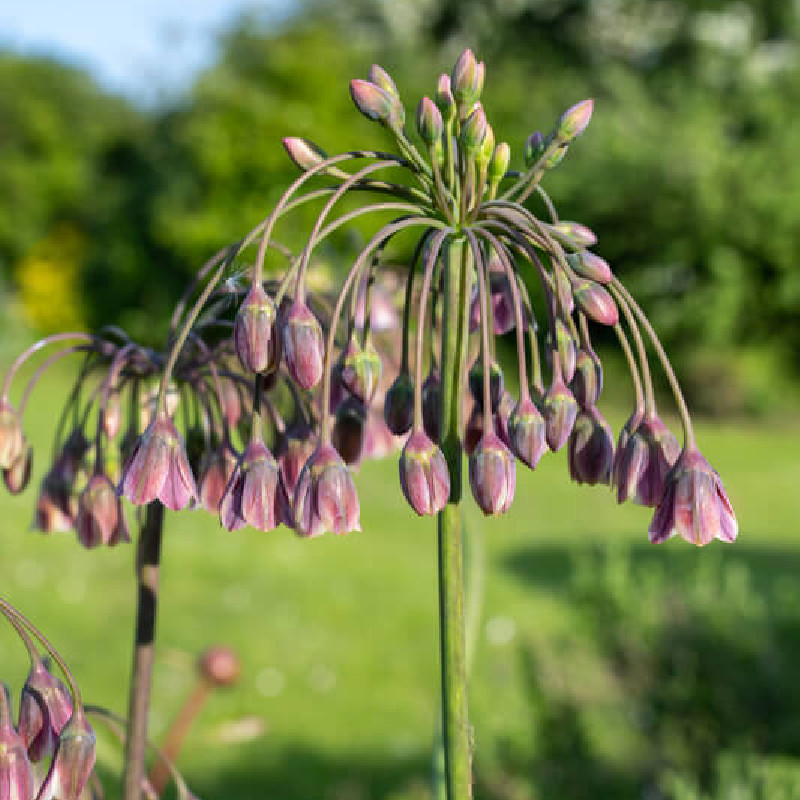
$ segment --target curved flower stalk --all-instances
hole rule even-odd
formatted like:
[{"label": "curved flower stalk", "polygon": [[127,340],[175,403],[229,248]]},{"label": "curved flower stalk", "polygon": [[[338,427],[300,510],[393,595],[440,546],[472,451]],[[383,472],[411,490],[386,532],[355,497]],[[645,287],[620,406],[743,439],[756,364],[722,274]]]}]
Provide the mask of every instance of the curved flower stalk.
[{"label": "curved flower stalk", "polygon": [[[571,478],[580,483],[614,485],[618,498],[657,507],[649,537],[658,542],[677,532],[695,544],[736,538],[736,521],[719,479],[699,454],[688,410],[669,361],[648,319],[605,260],[593,251],[598,239],[586,225],[562,219],[542,185],[591,122],[593,100],[578,102],[558,116],[550,132],[529,135],[515,170],[510,146],[495,133],[481,104],[486,69],[468,49],[418,105],[412,126],[393,79],[378,65],[349,88],[358,111],[390,132],[396,153],[359,149],[331,156],[309,140],[290,136],[282,144],[300,172],[267,217],[240,240],[221,250],[201,268],[173,313],[170,338],[164,354],[139,346],[113,327],[96,336],[66,334],[37,344],[14,364],[0,395],[0,465],[15,488],[24,483],[26,451],[20,408],[11,405],[9,389],[20,364],[44,345],[72,341],[56,357],[80,350],[85,360],[59,426],[55,460],[40,495],[39,528],[50,530],[75,525],[79,494],[89,475],[109,475],[124,462],[119,490],[133,504],[159,503],[176,510],[199,501],[194,477],[202,463],[200,502],[230,530],[249,525],[268,531],[282,522],[303,537],[359,530],[359,506],[351,466],[407,436],[400,462],[400,485],[415,513],[438,515],[444,742],[448,798],[464,800],[471,792],[464,642],[461,530],[462,469],[467,444],[471,493],[486,515],[504,514],[513,503],[518,461],[533,470],[546,453],[567,446]],[[599,408],[604,371],[590,339],[593,326],[613,328],[626,356],[635,392],[635,407],[616,444]],[[311,277],[318,247],[329,235],[363,216],[390,215],[348,265],[340,284],[325,292]],[[658,417],[649,368],[653,352],[669,380],[683,428],[683,451]],[[275,236],[294,209],[315,202],[320,209],[299,253],[291,253]],[[515,332],[520,394],[510,396],[495,356],[495,337]],[[111,543],[114,511],[95,476],[91,488],[102,497],[83,536],[84,543]],[[399,265],[388,256],[399,243],[414,245],[411,261]],[[403,304],[402,325],[386,309],[394,298]],[[93,413],[99,421],[92,448],[86,430]],[[343,211],[340,200],[353,194],[364,201]],[[152,387],[150,403],[140,400],[145,386]],[[253,265],[247,249],[258,243]]]}]

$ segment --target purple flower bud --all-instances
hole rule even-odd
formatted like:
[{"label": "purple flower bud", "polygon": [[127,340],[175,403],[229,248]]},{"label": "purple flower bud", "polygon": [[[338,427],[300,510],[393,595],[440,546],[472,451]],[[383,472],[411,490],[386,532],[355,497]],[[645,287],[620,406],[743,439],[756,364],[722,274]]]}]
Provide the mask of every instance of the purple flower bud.
[{"label": "purple flower bud", "polygon": [[512,502],[515,490],[515,461],[512,454],[494,433],[490,432],[484,435],[469,459],[469,472],[471,489],[476,502],[485,515],[494,515],[507,512]]},{"label": "purple flower bud", "polygon": [[442,510],[447,502],[450,491],[450,479],[446,461],[442,452],[423,431],[415,431],[409,438],[402,452],[399,464],[399,471],[402,490],[409,504],[418,515],[432,515]]},{"label": "purple flower bud", "polygon": [[569,438],[568,451],[568,460],[570,475],[573,480],[580,484],[586,483],[590,485],[610,483],[614,452],[613,434],[609,425],[595,406],[578,414],[572,431]]},{"label": "purple flower bud", "polygon": [[580,276],[596,282],[600,284],[607,284],[612,280],[613,274],[609,265],[603,258],[588,250],[585,250],[578,253],[572,253],[567,255],[567,260],[574,271]]},{"label": "purple flower bud", "polygon": [[698,451],[692,447],[683,451],[666,478],[664,491],[649,528],[649,540],[654,543],[662,542],[678,532],[689,543],[704,546],[716,538],[733,543],[739,531],[735,515],[718,474]]},{"label": "purple flower bud", "polygon": [[474,155],[482,145],[487,134],[487,127],[488,125],[484,110],[479,103],[477,107],[472,111],[464,122],[461,128],[460,143],[466,153]]},{"label": "purple flower bud", "polygon": [[0,469],[9,469],[24,449],[25,442],[19,418],[16,412],[10,404],[4,401],[0,401]]},{"label": "purple flower bud", "polygon": [[524,146],[524,160],[526,168],[531,169],[541,157],[546,150],[547,144],[544,137],[540,131],[534,131],[527,139]]},{"label": "purple flower bud", "polygon": [[94,767],[96,754],[95,749],[95,735],[82,710],[76,708],[59,736],[53,760],[41,791],[41,796],[57,798],[61,800],[79,800],[88,779]]},{"label": "purple flower bud", "polygon": [[[644,410],[635,408],[621,428],[619,434],[615,451],[614,463],[612,469],[612,486],[619,487],[622,470],[622,463],[625,456],[626,447],[630,439],[632,432],[636,430],[643,418]],[[623,502],[627,497],[626,493],[621,500],[618,494],[618,502]]]},{"label": "purple flower bud", "polygon": [[368,76],[370,81],[392,95],[399,98],[399,93],[396,84],[388,73],[379,64],[372,64]]},{"label": "purple flower bud", "polygon": [[574,298],[581,311],[590,319],[600,324],[610,326],[616,325],[618,321],[618,312],[616,304],[608,291],[598,284],[588,280],[584,279],[577,282],[573,288]]},{"label": "purple flower bud", "polygon": [[319,147],[314,143],[307,139],[299,137],[285,137],[283,140],[283,145],[289,157],[295,165],[303,171],[307,171],[314,168],[328,158],[327,154]]},{"label": "purple flower bud", "polygon": [[533,470],[536,466],[547,448],[545,420],[538,408],[529,398],[525,398],[516,406],[509,423],[509,433],[511,444],[511,449],[515,456]]},{"label": "purple flower bud", "polygon": [[588,125],[592,115],[594,102],[593,99],[587,99],[571,107],[564,112],[559,119],[556,128],[556,134],[559,140],[566,143],[571,141],[583,132]]},{"label": "purple flower bud", "polygon": [[319,382],[323,371],[324,350],[323,333],[319,322],[305,303],[295,300],[288,313],[283,329],[283,345],[287,368],[292,378],[304,389],[311,389]]},{"label": "purple flower bud", "polygon": [[81,545],[88,549],[103,545],[129,540],[126,523],[121,503],[114,486],[106,475],[98,471],[91,477],[79,499],[76,526],[77,538]]},{"label": "purple flower bud", "polygon": [[455,100],[452,94],[450,76],[444,74],[440,76],[437,86],[436,99],[436,103],[446,124],[450,124],[455,116],[456,109]]},{"label": "purple flower bud", "polygon": [[511,449],[511,439],[510,434],[511,418],[515,410],[517,404],[511,394],[506,390],[502,394],[495,416],[495,425],[497,434],[504,444]]},{"label": "purple flower bud", "polygon": [[[33,771],[22,739],[15,730],[9,713],[1,713],[0,718],[0,797],[4,800],[33,800],[35,793],[35,785]],[[0,701],[0,709],[7,707],[7,700],[4,696]],[[0,692],[5,692],[5,688],[0,683]]]},{"label": "purple flower bud", "polygon": [[72,529],[77,515],[77,500],[72,491],[72,484],[64,481],[55,473],[51,470],[42,482],[36,504],[34,526],[38,530],[44,533],[59,532],[65,532]]},{"label": "purple flower bud", "polygon": [[341,381],[350,393],[367,405],[371,403],[379,387],[382,370],[381,359],[371,342],[363,350],[352,336],[342,356]]},{"label": "purple flower bud", "polygon": [[426,145],[432,146],[441,139],[443,128],[443,121],[441,112],[435,104],[425,95],[421,100],[418,106],[416,120],[417,128],[421,138]]},{"label": "purple flower bud", "polygon": [[[477,408],[482,411],[483,405],[483,361],[479,358],[470,369],[468,375],[468,385]],[[499,403],[504,391],[504,380],[502,370],[496,362],[491,362],[490,367],[490,397],[492,414],[497,411]]]},{"label": "purple flower bud", "polygon": [[423,419],[425,432],[435,443],[439,443],[440,433],[440,408],[441,386],[438,368],[433,367],[423,383],[422,391]]},{"label": "purple flower bud", "polygon": [[400,436],[406,434],[411,428],[413,421],[414,388],[410,375],[405,371],[401,371],[387,392],[384,404],[384,418],[389,429],[394,435]]},{"label": "purple flower bud", "polygon": [[469,457],[477,446],[483,436],[483,413],[475,403],[466,424],[463,438],[464,450]]},{"label": "purple flower bud", "polygon": [[320,535],[327,530],[340,535],[353,530],[360,530],[359,515],[359,502],[351,474],[339,455],[331,445],[324,444],[319,446],[303,468],[298,480],[294,497],[294,506],[296,529],[301,536],[310,537]]},{"label": "purple flower bud", "polygon": [[551,225],[551,232],[559,242],[568,246],[576,250],[585,250],[586,248],[594,246],[597,242],[597,236],[588,227],[576,222],[562,220]]},{"label": "purple flower bud", "polygon": [[350,82],[350,93],[354,103],[360,112],[370,120],[379,122],[393,129],[402,128],[405,116],[403,107],[397,96],[391,94],[376,84],[363,80],[355,79]]},{"label": "purple flower bud", "polygon": [[32,465],[33,451],[32,447],[25,442],[22,450],[18,455],[9,468],[3,469],[2,472],[3,480],[8,491],[14,495],[20,494],[27,487],[30,477]]},{"label": "purple flower bud", "polygon": [[465,49],[459,57],[453,69],[451,76],[451,82],[452,92],[458,105],[462,107],[468,106],[475,102],[479,97],[483,81],[483,70],[479,66],[471,49]]},{"label": "purple flower bud", "polygon": [[337,412],[332,434],[332,444],[347,465],[356,465],[360,460],[364,446],[366,422],[366,409],[363,402],[354,396],[343,403]]},{"label": "purple flower bud", "polygon": [[272,454],[262,441],[254,440],[249,443],[235,469],[219,505],[220,521],[227,530],[235,530],[247,524],[262,531],[272,531],[283,518],[283,509],[280,484],[280,471]]},{"label": "purple flower bud", "polygon": [[617,499],[620,503],[630,498],[637,504],[655,508],[663,494],[667,475],[679,457],[681,449],[677,440],[657,415],[649,415],[629,435],[624,451],[619,455],[619,468],[615,472],[615,482],[617,489]]},{"label": "purple flower bud", "polygon": [[302,469],[305,464],[316,449],[316,436],[312,428],[304,423],[294,425],[287,432],[285,445],[278,459],[283,486],[288,498],[293,498],[298,479]]},{"label": "purple flower bud", "polygon": [[234,342],[236,351],[243,368],[251,373],[272,373],[277,369],[280,359],[280,341],[275,328],[276,312],[275,304],[259,283],[254,283],[241,305],[234,321]]},{"label": "purple flower bud", "polygon": [[489,162],[487,175],[489,183],[495,185],[499,183],[507,172],[510,161],[510,146],[505,142],[499,142],[496,146]]},{"label": "purple flower bud", "polygon": [[48,758],[54,753],[57,739],[70,717],[73,709],[71,696],[65,685],[48,670],[43,662],[37,659],[32,665],[21,693],[18,720],[18,730],[31,761],[38,762]]},{"label": "purple flower bud", "polygon": [[603,380],[603,371],[601,362],[594,351],[581,349],[577,354],[575,373],[571,382],[571,389],[581,409],[587,409],[595,405],[598,401],[602,390]]},{"label": "purple flower bud", "polygon": [[546,425],[546,439],[549,447],[554,452],[560,450],[566,442],[572,430],[578,411],[577,402],[559,375],[552,383],[545,395],[542,410]]},{"label": "purple flower bud", "polygon": [[187,458],[183,443],[173,422],[167,416],[160,416],[151,423],[137,441],[130,457],[123,469],[122,479],[118,491],[134,504],[142,505],[158,499],[171,510],[180,510],[197,497],[195,482]]},{"label": "purple flower bud", "polygon": [[219,513],[219,507],[237,463],[236,457],[229,445],[224,444],[212,452],[205,455],[201,463],[198,484],[199,499],[202,506],[206,511],[215,514]]},{"label": "purple flower bud", "polygon": [[[489,300],[491,307],[492,328],[495,335],[503,335],[514,329],[516,325],[516,319],[511,285],[505,272],[492,269],[489,273]],[[481,307],[479,294],[476,290],[473,294],[470,307],[470,333],[475,332],[480,328]],[[525,313],[522,320],[525,321]]]}]

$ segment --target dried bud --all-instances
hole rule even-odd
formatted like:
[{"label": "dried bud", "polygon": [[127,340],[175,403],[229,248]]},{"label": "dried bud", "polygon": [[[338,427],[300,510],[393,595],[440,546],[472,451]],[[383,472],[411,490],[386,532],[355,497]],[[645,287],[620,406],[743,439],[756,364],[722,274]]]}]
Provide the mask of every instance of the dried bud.
[{"label": "dried bud", "polygon": [[588,250],[585,250],[578,253],[572,253],[567,255],[567,259],[572,269],[580,276],[601,284],[607,284],[612,280],[613,274],[609,265],[603,258]]},{"label": "dried bud", "polygon": [[576,222],[562,220],[551,225],[549,230],[559,242],[575,250],[584,250],[589,247],[594,246],[597,242],[597,236],[588,227]]},{"label": "dried bud", "polygon": [[319,322],[305,303],[295,300],[288,313],[283,330],[283,346],[287,367],[292,378],[304,389],[311,389],[319,382],[323,371],[324,350],[323,335]]},{"label": "dried bud", "polygon": [[350,471],[332,446],[323,444],[319,446],[303,468],[298,480],[294,497],[294,505],[296,529],[301,536],[310,537],[320,535],[327,530],[340,535],[353,530],[360,530],[358,498]]},{"label": "dried bud", "polygon": [[[468,375],[468,385],[476,406],[479,410],[483,410],[483,361],[479,358],[470,369]],[[491,362],[490,367],[490,397],[492,414],[497,411],[499,403],[504,391],[504,380],[502,370],[496,362]]]},{"label": "dried bud", "polygon": [[35,763],[48,758],[53,754],[57,739],[70,717],[73,709],[71,696],[65,685],[49,671],[43,662],[38,659],[32,664],[21,693],[18,720],[18,730],[31,761]]},{"label": "dried bud", "polygon": [[251,373],[272,373],[277,369],[280,359],[280,341],[275,328],[276,314],[275,304],[263,289],[260,283],[254,283],[241,305],[235,319],[234,328],[234,342],[236,351],[243,368]]},{"label": "dried bud", "polygon": [[197,490],[182,441],[174,424],[167,416],[163,415],[154,420],[139,438],[129,459],[123,469],[122,479],[118,491],[134,504],[142,505],[158,499],[171,510],[180,510],[197,497]]},{"label": "dried bud", "polygon": [[355,465],[360,461],[364,445],[367,412],[364,402],[355,397],[351,397],[343,403],[337,412],[332,434],[332,443],[346,464]]},{"label": "dried bud", "polygon": [[494,515],[507,512],[512,502],[515,490],[515,461],[512,454],[494,433],[490,432],[484,435],[469,459],[469,474],[472,493],[478,505],[485,515]]},{"label": "dried bud", "polygon": [[450,487],[449,471],[444,456],[440,450],[423,431],[415,431],[409,438],[402,452],[399,464],[400,481],[403,492],[409,504],[418,515],[431,515],[437,513],[443,509],[449,497]]},{"label": "dried bud", "polygon": [[571,382],[571,389],[581,409],[586,409],[597,404],[602,390],[603,382],[603,371],[601,362],[594,351],[581,349],[577,356],[575,373]]},{"label": "dried bud", "polygon": [[432,146],[441,139],[443,128],[443,119],[440,111],[430,98],[424,96],[421,100],[418,107],[416,120],[417,124],[417,128],[421,138],[426,145]]},{"label": "dried bud", "polygon": [[435,443],[439,443],[440,433],[440,411],[441,383],[438,368],[433,367],[424,381],[422,389],[423,420],[425,432]]},{"label": "dried bud", "polygon": [[109,478],[98,470],[90,479],[79,498],[76,525],[77,538],[81,545],[88,549],[102,545],[110,545],[130,540],[122,507],[114,486]]},{"label": "dried bud", "polygon": [[200,657],[197,665],[199,674],[207,684],[217,687],[226,687],[236,685],[241,673],[241,663],[235,651],[229,647],[218,645],[208,648]]},{"label": "dried bud", "polygon": [[368,77],[371,82],[395,97],[399,98],[399,93],[395,83],[389,74],[379,64],[373,64],[369,71]]},{"label": "dried bud", "polygon": [[695,448],[684,449],[667,476],[664,491],[649,529],[650,542],[659,543],[678,533],[688,542],[702,546],[716,538],[733,543],[739,530],[735,515],[718,474]]},{"label": "dried bud", "polygon": [[542,133],[538,131],[534,131],[526,140],[524,148],[524,161],[526,168],[531,169],[542,156],[547,148],[547,144]]},{"label": "dried bud", "polygon": [[384,403],[384,418],[389,429],[394,435],[400,436],[406,434],[411,428],[413,421],[414,388],[410,375],[405,371],[401,371],[388,391]]},{"label": "dried bud", "polygon": [[230,446],[226,443],[210,453],[205,454],[200,465],[198,485],[199,498],[202,506],[206,511],[215,514],[219,513],[219,507],[237,463],[236,457]]},{"label": "dried bud", "polygon": [[610,427],[595,406],[578,414],[572,431],[569,438],[568,453],[568,464],[571,478],[579,484],[586,483],[590,485],[610,483],[614,452],[613,434]]},{"label": "dried bud", "polygon": [[[24,743],[15,730],[9,714],[0,712],[0,797],[4,800],[33,800],[35,793],[35,787],[34,776]],[[3,696],[0,700],[0,709],[5,709],[8,703],[7,698]],[[0,692],[5,692],[5,688],[0,683]]]},{"label": "dried bud", "polygon": [[14,495],[20,494],[27,487],[30,477],[32,465],[33,451],[32,447],[24,442],[22,451],[16,457],[9,468],[2,470],[3,480],[8,491]]},{"label": "dried bud", "polygon": [[220,523],[228,530],[235,530],[247,524],[262,531],[272,531],[285,517],[285,503],[281,493],[279,468],[272,454],[262,441],[254,440],[249,443],[238,463],[230,480],[226,491],[219,505]]},{"label": "dried bud", "polygon": [[536,466],[547,448],[546,435],[546,427],[544,418],[539,410],[530,399],[524,398],[516,407],[509,422],[509,434],[511,445],[511,449],[515,456],[533,470]]},{"label": "dried bud", "polygon": [[571,141],[583,132],[588,125],[592,115],[594,102],[593,99],[587,99],[571,107],[564,112],[559,119],[556,128],[556,135],[561,142],[567,143]]},{"label": "dried bud", "polygon": [[442,115],[444,123],[448,125],[452,122],[455,116],[456,110],[455,100],[452,93],[450,77],[444,73],[439,78],[436,95],[436,103]]},{"label": "dried bud", "polygon": [[295,165],[303,171],[307,171],[316,167],[329,157],[328,155],[314,143],[307,139],[299,137],[285,137],[283,140],[283,145],[289,157]]},{"label": "dried bud", "polygon": [[10,404],[4,401],[0,401],[0,469],[9,469],[24,449],[25,443],[20,421],[18,415]]},{"label": "dried bud", "polygon": [[510,161],[510,146],[505,142],[500,142],[495,148],[488,166],[488,180],[491,185],[497,185],[502,179],[507,172]]},{"label": "dried bud", "polygon": [[598,284],[588,280],[584,279],[576,282],[573,288],[574,298],[580,310],[590,319],[600,324],[610,326],[616,325],[618,321],[618,313],[616,304],[608,291]]},{"label": "dried bud", "polygon": [[350,82],[350,91],[353,101],[360,112],[369,119],[380,123],[390,128],[399,130],[403,126],[405,114],[403,107],[398,98],[376,84],[363,80],[355,79]]},{"label": "dried bud", "polygon": [[548,445],[553,452],[558,451],[566,442],[572,430],[578,411],[578,407],[574,397],[566,386],[562,378],[558,376],[551,385],[545,395],[542,409],[546,425],[546,437]]},{"label": "dried bud", "polygon": [[461,146],[467,154],[470,154],[474,157],[481,147],[487,134],[488,123],[483,109],[481,105],[477,103],[477,106],[469,115],[461,127],[460,142]]},{"label": "dried bud", "polygon": [[58,798],[58,800],[79,800],[88,779],[94,767],[96,754],[95,749],[95,735],[82,710],[76,708],[60,734],[53,759],[40,796]]},{"label": "dried bud", "polygon": [[340,377],[343,384],[350,393],[367,405],[371,403],[379,387],[382,370],[381,359],[374,346],[371,342],[363,349],[359,346],[357,341],[352,336],[343,354]]}]

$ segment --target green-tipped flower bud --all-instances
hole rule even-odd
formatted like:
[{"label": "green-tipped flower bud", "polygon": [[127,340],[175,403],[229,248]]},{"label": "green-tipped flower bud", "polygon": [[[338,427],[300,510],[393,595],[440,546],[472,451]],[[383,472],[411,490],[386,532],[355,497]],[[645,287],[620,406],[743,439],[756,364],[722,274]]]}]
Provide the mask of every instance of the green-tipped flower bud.
[{"label": "green-tipped flower bud", "polygon": [[590,98],[579,103],[571,107],[564,112],[559,119],[556,128],[556,135],[559,141],[563,143],[568,143],[582,133],[588,125],[592,115],[594,101]]},{"label": "green-tipped flower bud", "polygon": [[439,447],[422,431],[415,431],[409,438],[402,452],[399,464],[399,473],[402,490],[409,504],[418,515],[432,515],[442,510],[448,500],[450,491],[450,480],[446,461]]},{"label": "green-tipped flower bud", "polygon": [[378,389],[382,370],[382,365],[379,355],[371,343],[367,347],[362,349],[355,340],[351,339],[343,355],[342,362],[341,381],[350,393],[367,405],[371,403]]},{"label": "green-tipped flower bud", "polygon": [[487,129],[488,125],[485,114],[481,105],[477,103],[477,107],[469,115],[465,121],[461,129],[460,142],[465,152],[475,155],[481,147],[487,134]]},{"label": "green-tipped flower bud", "polygon": [[581,349],[577,355],[575,372],[571,385],[572,391],[581,409],[586,409],[597,404],[601,391],[602,391],[603,379],[603,372],[601,363],[594,351]]},{"label": "green-tipped flower bud", "polygon": [[459,57],[452,71],[451,78],[452,92],[458,106],[462,108],[469,106],[478,99],[483,83],[483,76],[484,70],[480,68],[471,49],[465,49]]},{"label": "green-tipped flower bud", "polygon": [[541,157],[547,146],[545,139],[540,131],[534,131],[526,140],[524,148],[524,160],[526,168],[530,169]]},{"label": "green-tipped flower bud", "polygon": [[440,141],[443,129],[443,122],[442,115],[439,109],[426,95],[420,101],[417,111],[416,121],[419,134],[425,144],[429,146],[434,146],[436,142]]},{"label": "green-tipped flower bud", "polygon": [[488,166],[488,179],[490,184],[497,185],[508,170],[510,159],[510,146],[505,142],[500,142],[495,148],[491,159]]},{"label": "green-tipped flower bud", "polygon": [[469,475],[472,492],[476,502],[485,515],[495,515],[507,512],[514,498],[516,481],[514,456],[493,432],[485,432],[469,459]]},{"label": "green-tipped flower bud", "polygon": [[309,140],[301,137],[285,137],[283,140],[283,145],[289,157],[296,166],[301,170],[306,171],[315,167],[328,158],[327,154],[315,144]]},{"label": "green-tipped flower bud", "polygon": [[444,123],[448,125],[455,119],[456,107],[455,100],[452,93],[450,77],[446,74],[442,74],[439,79],[437,87],[436,98],[436,103],[442,115]]},{"label": "green-tipped flower bud", "polygon": [[550,225],[550,232],[560,243],[574,250],[583,250],[597,243],[597,237],[591,229],[577,222],[563,220]]},{"label": "green-tipped flower bud", "polygon": [[405,117],[404,109],[398,98],[375,84],[361,79],[353,79],[350,84],[350,90],[351,96],[358,110],[370,120],[379,122],[394,130],[402,128]]},{"label": "green-tipped flower bud", "polygon": [[567,326],[561,318],[556,318],[556,345],[561,366],[562,374],[565,382],[569,383],[574,375],[576,364],[577,349],[575,341],[570,332]]},{"label": "green-tipped flower bud", "polygon": [[559,305],[565,315],[571,315],[574,309],[574,300],[572,294],[572,286],[566,272],[560,263],[556,263],[554,269],[556,293]]},{"label": "green-tipped flower bud", "polygon": [[590,319],[600,324],[611,326],[616,325],[618,321],[618,312],[616,304],[608,291],[598,284],[584,279],[575,283],[573,290],[575,301],[582,312]]},{"label": "green-tipped flower bud", "polygon": [[547,448],[545,420],[539,410],[528,397],[518,403],[511,416],[509,423],[509,436],[511,444],[511,449],[515,456],[532,469],[534,469]]},{"label": "green-tipped flower bud", "polygon": [[368,77],[370,81],[391,95],[399,99],[399,93],[395,83],[389,74],[379,64],[373,64],[370,69]]},{"label": "green-tipped flower bud", "polygon": [[566,442],[572,430],[578,411],[578,407],[574,397],[559,376],[551,385],[544,397],[542,411],[546,425],[546,437],[548,445],[553,452],[558,451]]},{"label": "green-tipped flower bud", "polygon": [[495,138],[492,126],[487,123],[486,129],[486,133],[479,151],[476,157],[476,161],[479,167],[488,169],[489,163],[493,155],[495,147]]},{"label": "green-tipped flower bud", "polygon": [[567,255],[567,259],[572,269],[579,275],[601,284],[607,284],[612,280],[613,274],[609,265],[604,259],[588,250],[585,250],[578,253]]}]

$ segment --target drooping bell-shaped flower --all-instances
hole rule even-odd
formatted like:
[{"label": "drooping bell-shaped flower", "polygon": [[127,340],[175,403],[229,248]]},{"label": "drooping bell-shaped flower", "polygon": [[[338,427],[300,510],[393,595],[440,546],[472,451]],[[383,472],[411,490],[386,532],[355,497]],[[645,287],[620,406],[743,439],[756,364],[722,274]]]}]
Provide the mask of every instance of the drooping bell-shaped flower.
[{"label": "drooping bell-shaped flower", "polygon": [[509,425],[510,448],[513,454],[533,470],[547,449],[546,430],[546,424],[544,418],[539,410],[529,397],[523,397],[512,414]]},{"label": "drooping bell-shaped flower", "polygon": [[469,473],[471,489],[477,504],[486,515],[494,515],[506,512],[510,507],[514,497],[515,487],[515,461],[513,455],[493,432],[487,432],[476,447],[469,459]]},{"label": "drooping bell-shaped flower", "polygon": [[311,389],[319,382],[323,371],[324,350],[323,333],[320,324],[312,312],[304,302],[296,300],[288,311],[283,327],[283,349],[287,367],[292,378],[304,389]]},{"label": "drooping bell-shaped flower", "polygon": [[277,312],[274,302],[266,293],[260,283],[256,282],[251,287],[239,309],[234,322],[234,344],[237,355],[243,368],[250,373],[271,373],[276,370],[280,361],[281,344],[276,325]]},{"label": "drooping bell-shaped flower", "polygon": [[50,757],[54,752],[57,739],[72,714],[73,707],[71,696],[66,686],[48,670],[43,661],[37,658],[32,664],[21,693],[18,720],[18,731],[27,749],[30,760],[35,763]]},{"label": "drooping bell-shaped flower", "polygon": [[75,708],[69,720],[59,735],[55,753],[48,773],[41,791],[41,796],[62,800],[79,800],[95,764],[96,753],[94,732],[88,722],[82,709]]},{"label": "drooping bell-shaped flower", "polygon": [[733,542],[737,536],[738,528],[736,517],[718,474],[696,448],[691,447],[685,448],[666,478],[664,491],[657,507],[649,529],[650,542],[656,543],[664,541],[678,532],[686,541],[699,546],[705,545],[717,538],[726,542]]},{"label": "drooping bell-shaped flower", "polygon": [[304,466],[317,447],[317,437],[312,427],[303,420],[298,420],[289,427],[279,450],[276,454],[281,474],[282,485],[289,500],[293,500],[295,490],[298,478]]},{"label": "drooping bell-shaped flower", "polygon": [[409,504],[418,515],[428,515],[439,513],[448,501],[450,490],[449,470],[443,454],[438,446],[422,431],[415,431],[409,438],[402,452],[399,464],[400,483],[404,494]]},{"label": "drooping bell-shaped flower", "polygon": [[320,535],[326,531],[341,534],[360,529],[358,497],[350,471],[334,448],[329,444],[321,444],[307,462],[298,479],[293,502],[296,531],[302,536],[311,537]]},{"label": "drooping bell-shaped flower", "polygon": [[613,434],[609,425],[596,407],[592,406],[578,414],[568,441],[568,463],[571,478],[579,484],[610,484],[614,453],[614,443]]},{"label": "drooping bell-shaped flower", "polygon": [[0,797],[4,800],[33,800],[35,791],[34,776],[24,742],[15,729],[8,708],[8,701],[4,686],[0,683],[0,692],[4,693],[0,701]]},{"label": "drooping bell-shaped flower", "polygon": [[407,370],[401,370],[389,389],[384,400],[384,418],[389,429],[395,436],[402,436],[410,430],[413,422],[413,405],[414,389],[413,382]]},{"label": "drooping bell-shaped flower", "polygon": [[97,468],[79,497],[76,529],[78,541],[87,549],[102,545],[112,545],[130,540],[122,506],[115,487],[107,475]]},{"label": "drooping bell-shaped flower", "polygon": [[236,456],[228,443],[224,443],[212,452],[204,455],[200,466],[198,482],[198,490],[200,503],[205,510],[214,514],[218,514],[220,504],[237,463]]}]

